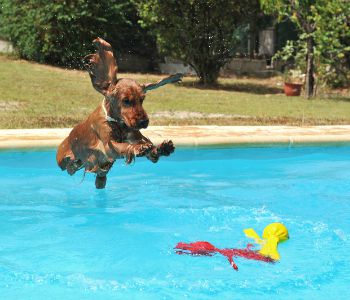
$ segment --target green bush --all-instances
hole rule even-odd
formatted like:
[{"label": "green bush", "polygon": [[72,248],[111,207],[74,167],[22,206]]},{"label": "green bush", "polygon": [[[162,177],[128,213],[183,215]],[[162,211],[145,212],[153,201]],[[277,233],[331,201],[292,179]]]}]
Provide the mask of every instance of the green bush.
[{"label": "green bush", "polygon": [[145,28],[149,28],[157,38],[157,44],[161,54],[170,56],[174,58],[180,59],[191,66],[196,72],[202,84],[207,85],[215,84],[219,75],[220,70],[233,56],[238,49],[237,44],[237,29],[241,29],[242,25],[246,25],[251,19],[256,17],[258,6],[257,1],[241,0],[228,1],[224,0],[152,0],[145,1],[141,0],[133,0],[137,5],[141,18],[141,23]]},{"label": "green bush", "polygon": [[155,43],[153,38],[143,29],[138,24],[138,19],[136,10],[133,4],[127,0],[101,0],[97,1],[83,0],[55,0],[51,1],[43,0],[0,0],[0,36],[7,38],[13,43],[22,58],[40,62],[71,67],[81,67],[81,58],[93,50],[91,42],[97,35],[109,41],[117,52],[130,53],[141,55],[150,55],[155,52]]},{"label": "green bush", "polygon": [[[315,73],[318,79],[318,82],[333,88],[350,86],[350,8],[349,1],[339,0],[305,0],[301,1],[291,0],[260,0],[267,13],[276,13],[281,21],[286,17],[298,27],[299,31],[298,41],[289,41],[282,50],[274,56],[288,63],[293,62],[296,67],[305,72],[310,73]],[[306,65],[306,61],[310,62],[309,69]],[[309,77],[307,73],[306,78]]]},{"label": "green bush", "polygon": [[349,2],[340,0],[334,0],[330,1],[326,1],[324,5],[320,6],[318,10],[314,12],[317,28],[315,32],[316,48],[316,59],[318,66],[318,74],[323,83],[333,88],[344,87],[348,87],[350,84],[350,7]]}]

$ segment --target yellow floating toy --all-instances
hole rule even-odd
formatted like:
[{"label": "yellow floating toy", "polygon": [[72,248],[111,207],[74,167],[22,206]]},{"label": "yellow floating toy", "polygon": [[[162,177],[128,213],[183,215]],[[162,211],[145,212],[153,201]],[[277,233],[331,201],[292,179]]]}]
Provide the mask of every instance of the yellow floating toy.
[{"label": "yellow floating toy", "polygon": [[244,233],[250,238],[254,239],[256,243],[260,244],[262,247],[259,253],[274,260],[279,260],[280,256],[277,250],[278,243],[285,241],[289,239],[289,234],[287,228],[281,223],[270,223],[263,231],[262,238],[260,238],[258,234],[252,228],[244,229]]}]

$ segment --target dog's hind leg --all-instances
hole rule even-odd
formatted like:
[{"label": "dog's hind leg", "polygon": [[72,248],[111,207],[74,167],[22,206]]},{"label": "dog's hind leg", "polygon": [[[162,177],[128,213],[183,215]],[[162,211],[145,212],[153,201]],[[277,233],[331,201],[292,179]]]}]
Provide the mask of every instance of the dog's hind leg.
[{"label": "dog's hind leg", "polygon": [[62,169],[60,170],[65,170],[67,166],[71,159],[70,154],[72,154],[72,153],[68,140],[68,136],[59,146],[56,155],[56,159],[58,166]]},{"label": "dog's hind leg", "polygon": [[101,189],[105,188],[106,184],[107,178],[106,176],[109,171],[113,165],[113,162],[108,161],[98,164],[97,163],[92,171],[96,173],[95,186],[97,189]]},{"label": "dog's hind leg", "polygon": [[107,178],[106,175],[97,175],[95,181],[95,187],[98,189],[104,189],[106,185]]},{"label": "dog's hind leg", "polygon": [[79,160],[69,160],[69,161],[66,166],[66,169],[69,175],[74,175],[75,173],[76,172],[84,167],[82,162]]}]

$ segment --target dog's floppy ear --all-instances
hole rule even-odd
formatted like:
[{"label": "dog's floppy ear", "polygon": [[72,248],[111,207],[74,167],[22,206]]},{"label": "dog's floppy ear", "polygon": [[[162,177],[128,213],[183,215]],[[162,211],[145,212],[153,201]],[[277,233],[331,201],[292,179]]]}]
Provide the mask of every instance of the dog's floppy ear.
[{"label": "dog's floppy ear", "polygon": [[90,75],[93,87],[99,92],[105,95],[111,85],[115,84],[117,80],[117,72],[118,70],[111,45],[104,40],[100,38],[96,38],[93,42],[97,48],[97,52],[95,54],[91,54],[84,57],[85,66]]},{"label": "dog's floppy ear", "polygon": [[178,73],[173,75],[172,75],[161,80],[156,83],[147,83],[142,85],[143,91],[146,92],[149,90],[152,90],[167,84],[172,83],[181,82],[183,75],[184,74]]}]

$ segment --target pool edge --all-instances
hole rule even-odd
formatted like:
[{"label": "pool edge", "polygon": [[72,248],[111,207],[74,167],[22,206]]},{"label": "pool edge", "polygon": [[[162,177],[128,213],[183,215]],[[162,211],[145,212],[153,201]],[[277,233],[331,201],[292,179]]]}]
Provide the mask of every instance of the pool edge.
[{"label": "pool edge", "polygon": [[[173,140],[174,144],[178,146],[190,147],[228,145],[234,146],[247,145],[262,145],[267,144],[274,145],[279,144],[286,145],[336,143],[350,143],[350,125],[327,125],[323,126],[307,126],[303,127],[295,126],[151,126],[141,132],[156,144],[169,139]],[[43,148],[52,148],[57,147],[62,140],[70,133],[70,128],[46,128],[42,129],[0,129],[0,149]]]}]

